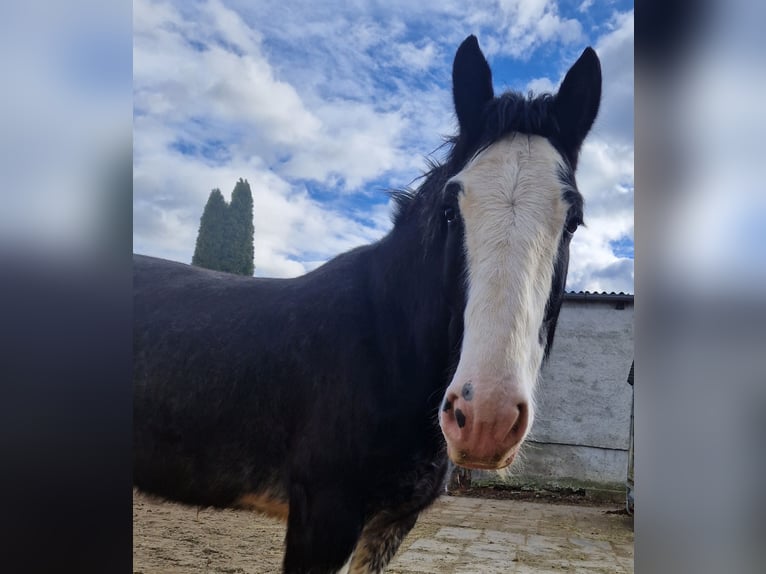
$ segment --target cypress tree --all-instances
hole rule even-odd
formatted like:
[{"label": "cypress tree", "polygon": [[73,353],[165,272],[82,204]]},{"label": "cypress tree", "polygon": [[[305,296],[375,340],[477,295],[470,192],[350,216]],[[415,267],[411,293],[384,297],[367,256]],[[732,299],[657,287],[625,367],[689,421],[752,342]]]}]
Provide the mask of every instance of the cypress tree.
[{"label": "cypress tree", "polygon": [[225,233],[227,225],[227,215],[228,207],[220,189],[212,189],[200,220],[200,225],[194,253],[192,260],[192,265],[215,270],[221,270],[221,262],[225,244]]},{"label": "cypress tree", "polygon": [[253,212],[253,200],[250,186],[247,180],[240,178],[233,191],[229,211],[229,225],[228,229],[231,235],[231,239],[228,243],[231,249],[231,272],[246,275],[254,275],[254,235]]}]

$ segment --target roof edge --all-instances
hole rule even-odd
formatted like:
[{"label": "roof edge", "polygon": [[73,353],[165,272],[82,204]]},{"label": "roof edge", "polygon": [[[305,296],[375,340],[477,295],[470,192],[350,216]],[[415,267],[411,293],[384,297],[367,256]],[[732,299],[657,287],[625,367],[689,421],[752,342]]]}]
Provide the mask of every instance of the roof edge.
[{"label": "roof edge", "polygon": [[579,291],[581,292],[564,292],[564,301],[579,301],[602,302],[617,302],[634,303],[634,294],[623,293],[587,292]]}]

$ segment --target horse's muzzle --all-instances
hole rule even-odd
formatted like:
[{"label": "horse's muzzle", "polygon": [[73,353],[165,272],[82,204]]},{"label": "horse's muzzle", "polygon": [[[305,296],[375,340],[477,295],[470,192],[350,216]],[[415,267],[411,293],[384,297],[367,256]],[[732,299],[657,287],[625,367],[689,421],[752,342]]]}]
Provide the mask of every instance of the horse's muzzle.
[{"label": "horse's muzzle", "polygon": [[459,466],[478,469],[501,469],[511,464],[527,432],[531,415],[528,403],[522,400],[514,400],[513,395],[505,395],[501,397],[485,396],[483,402],[479,393],[474,396],[463,391],[459,396],[448,388],[440,413],[440,425],[446,440],[450,459]]}]

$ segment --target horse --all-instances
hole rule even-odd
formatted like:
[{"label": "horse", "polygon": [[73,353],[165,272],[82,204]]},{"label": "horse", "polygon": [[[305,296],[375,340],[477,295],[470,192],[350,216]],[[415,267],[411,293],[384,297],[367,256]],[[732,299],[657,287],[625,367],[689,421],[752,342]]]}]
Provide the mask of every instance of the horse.
[{"label": "horse", "polygon": [[283,567],[285,573],[381,572],[419,516],[442,492],[448,460],[466,468],[501,469],[512,463],[534,420],[533,393],[542,363],[552,345],[568,269],[570,239],[583,221],[583,199],[574,180],[580,148],[598,113],[601,95],[601,66],[595,51],[589,46],[567,72],[556,94],[494,93],[490,67],[473,34],[461,43],[453,60],[452,91],[458,126],[443,163],[433,162],[419,186],[391,192],[395,206],[391,231],[379,241],[344,252],[303,276],[287,279],[236,276],[134,254],[134,486],[140,491],[191,505],[250,509],[287,521]]}]

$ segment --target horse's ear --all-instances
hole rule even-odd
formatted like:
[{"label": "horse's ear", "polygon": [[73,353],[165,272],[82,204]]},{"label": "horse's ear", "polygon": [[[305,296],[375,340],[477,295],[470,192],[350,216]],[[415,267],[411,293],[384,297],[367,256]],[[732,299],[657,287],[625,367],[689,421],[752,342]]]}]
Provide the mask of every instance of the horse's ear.
[{"label": "horse's ear", "polygon": [[556,96],[555,102],[556,116],[559,125],[562,142],[574,165],[576,163],[581,144],[590,130],[599,110],[601,95],[602,80],[600,62],[596,52],[588,46],[567,73]]},{"label": "horse's ear", "polygon": [[494,96],[491,72],[489,65],[479,47],[477,37],[471,35],[462,42],[458,49],[453,64],[453,96],[456,114],[459,124],[461,136],[467,136],[469,140],[481,132],[481,118],[484,107]]}]

